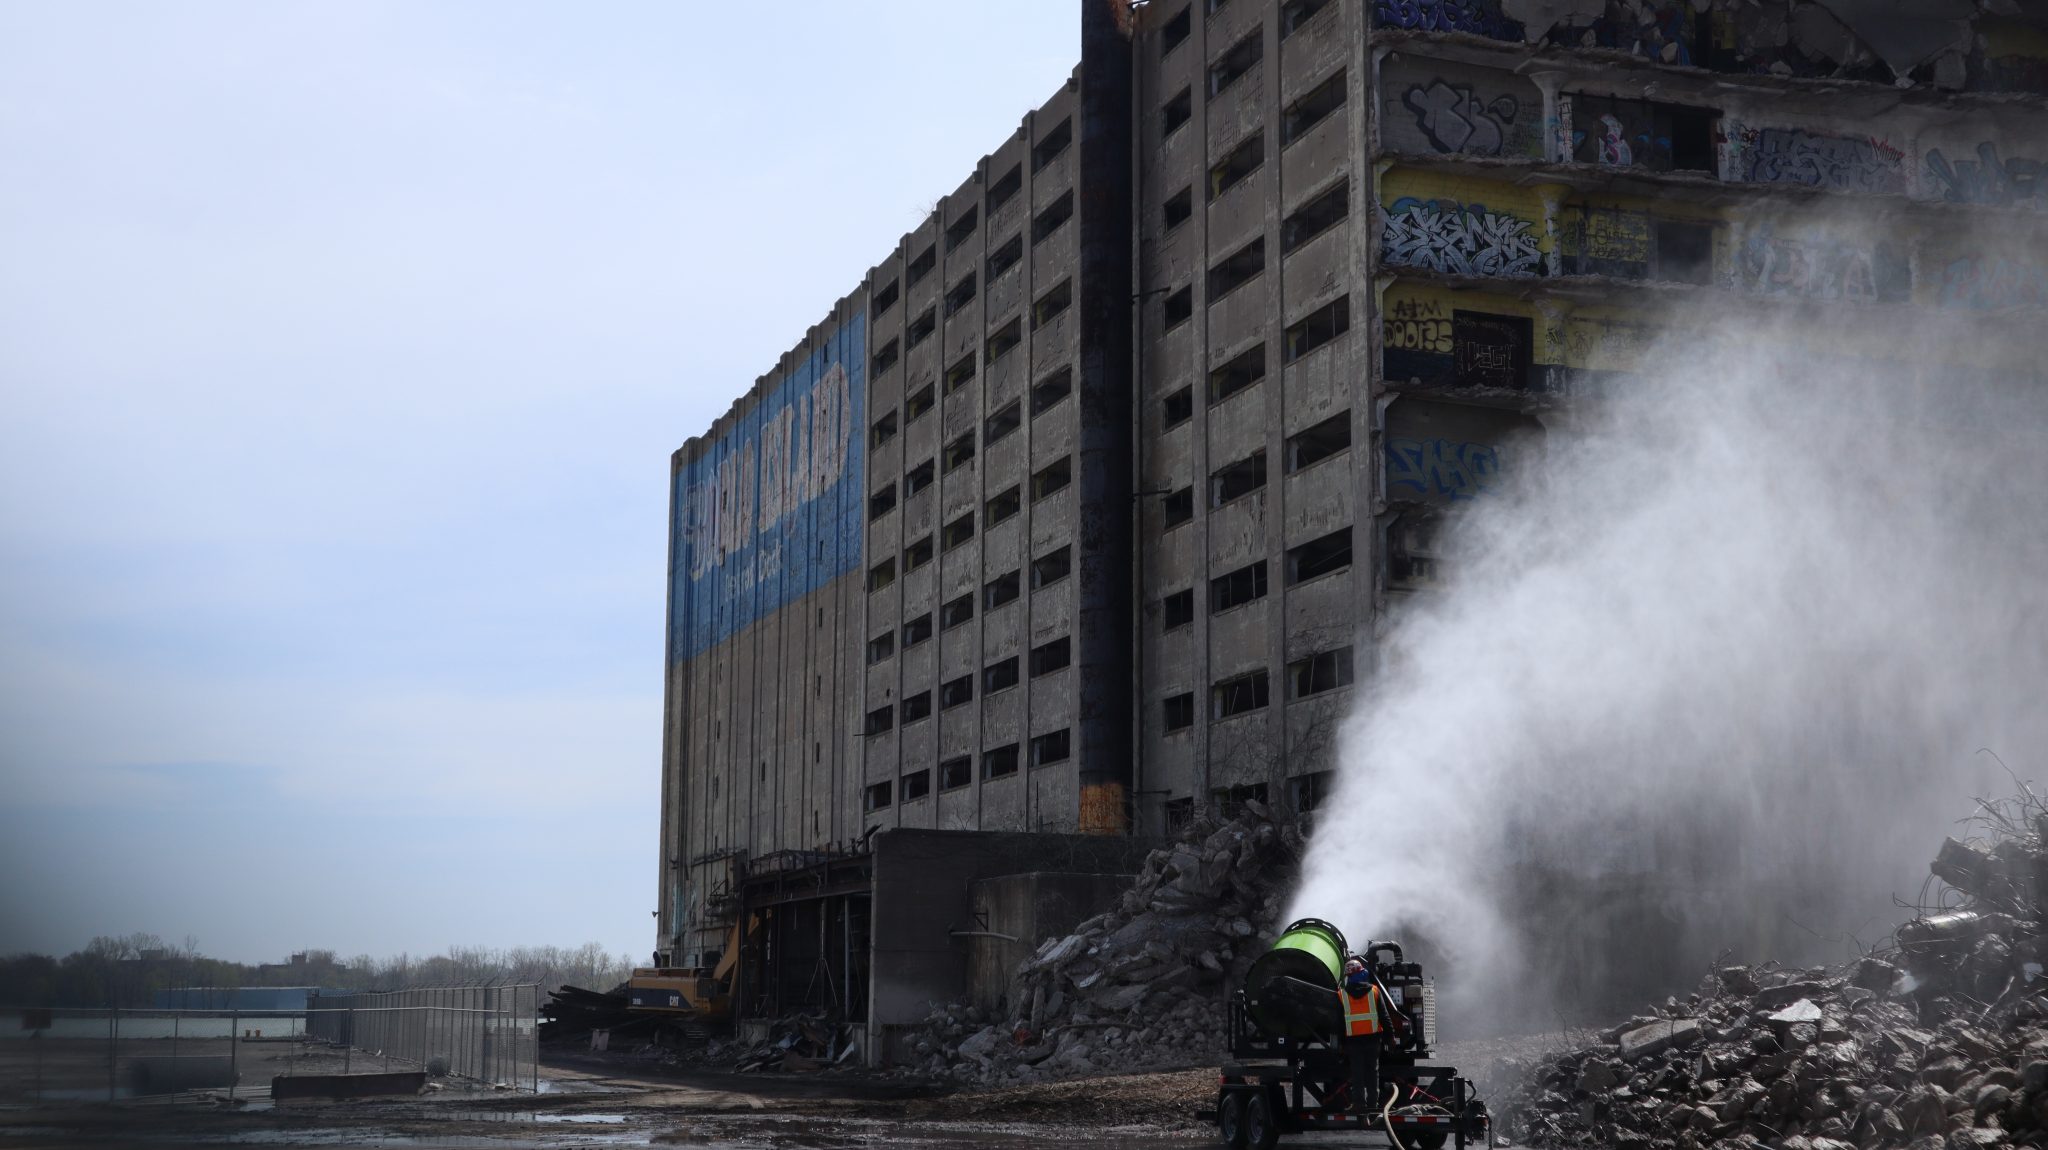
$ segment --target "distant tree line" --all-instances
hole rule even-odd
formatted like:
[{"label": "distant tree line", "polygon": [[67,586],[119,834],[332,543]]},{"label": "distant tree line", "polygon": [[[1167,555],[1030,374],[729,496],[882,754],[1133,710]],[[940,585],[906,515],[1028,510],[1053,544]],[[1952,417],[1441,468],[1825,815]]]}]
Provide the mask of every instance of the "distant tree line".
[{"label": "distant tree line", "polygon": [[629,955],[612,955],[595,942],[578,947],[452,948],[446,953],[422,958],[405,954],[379,959],[362,954],[342,962],[332,950],[308,949],[278,963],[248,964],[207,957],[190,937],[175,945],[148,933],[95,938],[85,948],[61,957],[25,953],[0,957],[0,1007],[151,1007],[158,991],[183,987],[314,986],[331,990],[390,990],[408,987],[495,983],[538,983],[548,991],[565,984],[608,991],[629,976],[634,963]]}]

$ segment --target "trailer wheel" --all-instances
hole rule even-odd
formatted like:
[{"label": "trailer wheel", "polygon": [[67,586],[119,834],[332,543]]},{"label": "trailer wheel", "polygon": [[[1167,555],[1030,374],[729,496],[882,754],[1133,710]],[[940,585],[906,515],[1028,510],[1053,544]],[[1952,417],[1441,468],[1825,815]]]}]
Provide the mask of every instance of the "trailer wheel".
[{"label": "trailer wheel", "polygon": [[1248,1150],[1272,1150],[1279,1140],[1280,1126],[1268,1092],[1262,1089],[1252,1094],[1247,1103],[1245,1124]]},{"label": "trailer wheel", "polygon": [[1222,1140],[1232,1150],[1245,1150],[1247,1142],[1246,1092],[1241,1090],[1224,1090],[1219,1102],[1218,1115],[1219,1134]]},{"label": "trailer wheel", "polygon": [[1448,1135],[1440,1133],[1429,1133],[1412,1135],[1404,1140],[1411,1150],[1440,1150],[1446,1143]]}]

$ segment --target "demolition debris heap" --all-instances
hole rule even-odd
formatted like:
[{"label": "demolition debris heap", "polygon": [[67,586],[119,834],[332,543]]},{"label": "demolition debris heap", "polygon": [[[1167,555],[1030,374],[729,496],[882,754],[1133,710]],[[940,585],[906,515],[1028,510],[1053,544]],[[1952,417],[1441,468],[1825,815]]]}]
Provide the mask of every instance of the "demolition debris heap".
[{"label": "demolition debris heap", "polygon": [[1112,909],[1085,921],[1072,934],[1048,940],[1017,971],[997,1015],[959,1004],[933,1011],[924,1036],[913,1044],[920,1074],[988,1084],[1006,1084],[1149,1066],[1178,1066],[1214,1060],[1221,1045],[1224,985],[1236,985],[1263,948],[1257,944],[1277,919],[1305,846],[1300,830],[1252,800],[1236,818],[1221,824],[1198,821],[1172,845],[1151,852],[1133,886]]},{"label": "demolition debris heap", "polygon": [[1725,967],[1685,999],[1676,998],[1604,1034],[1602,1044],[1552,1057],[1531,1068],[1520,1093],[1506,1108],[1516,1139],[1540,1146],[1598,1146],[1633,1150],[1765,1146],[1786,1150],[1846,1150],[1850,1147],[1942,1148],[2048,1144],[2048,982],[2043,975],[2048,897],[2048,807],[2029,794],[1983,808],[1984,844],[1945,841],[1931,869],[1946,887],[1933,912],[1901,926],[1891,947],[1841,968]]}]

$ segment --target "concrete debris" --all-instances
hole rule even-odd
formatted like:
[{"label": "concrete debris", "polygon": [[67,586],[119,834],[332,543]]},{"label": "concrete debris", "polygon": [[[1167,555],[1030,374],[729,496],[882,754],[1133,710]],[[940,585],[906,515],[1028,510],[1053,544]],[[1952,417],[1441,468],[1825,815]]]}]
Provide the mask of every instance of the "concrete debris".
[{"label": "concrete debris", "polygon": [[1952,890],[1941,913],[1925,915],[1899,928],[1894,949],[1834,968],[1789,969],[1773,964],[1721,967],[1685,999],[1675,998],[1604,1033],[1596,1045],[1551,1056],[1529,1067],[1501,1110],[1516,1144],[1668,1150],[1833,1150],[1850,1147],[1908,1147],[1912,1150],[2048,1145],[2048,980],[2030,977],[2048,957],[2048,806],[2027,794],[2004,804],[1987,804],[1980,823],[1989,842],[1945,842],[1931,869]]},{"label": "concrete debris", "polygon": [[906,1069],[924,1076],[993,1086],[1037,1082],[1103,1072],[1206,1064],[1222,1056],[1224,1040],[1223,987],[1237,983],[1271,939],[1306,844],[1297,826],[1277,820],[1263,804],[1251,802],[1229,822],[1198,820],[1175,842],[1152,852],[1117,906],[1080,924],[1071,935],[1046,941],[1013,973],[1004,1008],[995,1018],[972,1006],[953,1004],[933,1010],[915,1043],[922,1060]]}]

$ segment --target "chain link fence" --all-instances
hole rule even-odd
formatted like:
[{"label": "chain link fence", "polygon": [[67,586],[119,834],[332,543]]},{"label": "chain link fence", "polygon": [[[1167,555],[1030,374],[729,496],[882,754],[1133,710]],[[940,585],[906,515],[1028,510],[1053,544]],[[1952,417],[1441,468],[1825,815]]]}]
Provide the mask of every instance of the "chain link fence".
[{"label": "chain link fence", "polygon": [[47,1008],[0,1011],[0,1104],[51,1104],[168,1096],[198,1092],[216,1092],[241,1099],[269,1097],[271,1078],[296,1073],[312,1047],[301,1013],[272,1011]]},{"label": "chain link fence", "polygon": [[312,996],[308,1001],[305,1030],[312,1038],[342,1049],[348,1070],[423,1070],[432,1075],[453,1075],[489,1084],[539,1092],[538,1032],[539,984],[418,988],[394,991]]}]

